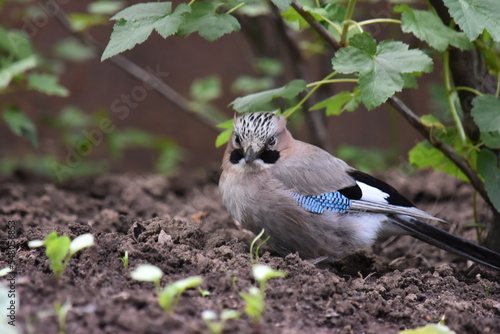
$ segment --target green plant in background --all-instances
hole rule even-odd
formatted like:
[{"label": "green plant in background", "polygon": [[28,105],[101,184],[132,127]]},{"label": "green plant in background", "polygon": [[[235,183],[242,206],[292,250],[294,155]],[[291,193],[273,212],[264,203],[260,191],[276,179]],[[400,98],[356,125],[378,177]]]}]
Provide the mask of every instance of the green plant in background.
[{"label": "green plant in background", "polygon": [[161,289],[160,285],[160,281],[163,275],[161,269],[153,265],[147,264],[141,264],[131,273],[131,277],[136,280],[141,281],[151,282],[155,284],[155,288],[158,295],[158,303],[162,308],[166,314],[171,314],[175,309],[183,293],[189,289],[198,287],[203,281],[202,276],[194,276],[179,280],[168,285],[165,288]]},{"label": "green plant in background", "polygon": [[242,315],[240,313],[234,310],[228,309],[224,309],[218,317],[217,313],[211,310],[207,310],[203,311],[201,316],[203,320],[209,329],[211,334],[220,334],[224,331],[225,325],[228,320],[237,319]]},{"label": "green plant in background", "polygon": [[72,257],[78,252],[93,245],[94,243],[94,237],[90,234],[83,234],[72,240],[68,236],[64,235],[59,236],[54,230],[43,240],[33,240],[28,243],[28,247],[35,248],[44,246],[46,249],[46,254],[50,262],[50,266],[56,278],[60,278]]},{"label": "green plant in background", "polygon": [[257,264],[252,267],[252,273],[259,286],[258,288],[253,286],[248,289],[248,292],[240,294],[245,302],[245,314],[251,318],[254,323],[260,323],[265,310],[265,298],[268,279],[285,277],[287,273],[283,271],[275,270],[266,265]]},{"label": "green plant in background", "polygon": [[[427,1],[427,9],[416,9],[406,4],[393,6],[391,18],[373,18],[357,21],[358,2],[354,0],[340,2],[297,0],[271,0],[272,6],[276,6],[288,28],[303,31],[314,31],[307,43],[298,35],[294,41],[283,34],[297,48],[308,46],[307,52],[325,55],[328,48],[335,51],[329,71],[324,73],[321,80],[307,82],[305,78],[292,80],[283,85],[268,87],[269,81],[253,81],[253,87],[264,89],[236,99],[231,105],[237,112],[264,111],[277,111],[289,117],[301,110],[325,110],[327,115],[335,115],[354,110],[362,104],[370,111],[388,101],[425,139],[411,150],[409,160],[418,168],[429,167],[446,172],[470,183],[494,212],[494,222],[486,242],[491,248],[500,247],[495,241],[500,237],[500,173],[499,163],[500,149],[500,99],[500,30],[497,23],[500,18],[500,2],[491,0],[480,2],[465,0]],[[195,33],[210,41],[240,29],[240,25],[233,13],[244,15],[257,15],[262,12],[270,14],[267,4],[260,1],[222,2],[191,1],[174,5],[170,2],[142,3],[124,9],[112,18],[116,22],[108,45],[102,56],[102,61],[144,42],[154,30],[165,38],[173,35],[186,36]],[[394,94],[404,89],[418,89],[417,78],[423,74],[436,71],[442,68],[444,97],[446,112],[419,117]],[[405,35],[401,34],[397,40],[377,40],[367,27],[378,24],[390,25],[400,28],[400,33],[411,34],[422,42],[419,48],[411,47],[404,42]],[[321,87],[335,86],[340,83],[351,84],[352,88],[333,94],[319,102],[314,100]],[[222,132],[216,143],[218,147],[228,140],[232,123],[228,121],[221,124]],[[305,74],[296,69],[306,63],[305,58],[296,54],[294,68],[298,78]],[[479,62],[482,66],[461,66],[459,61]],[[438,61],[442,66],[433,66]],[[482,67],[485,71],[477,72]]]}]

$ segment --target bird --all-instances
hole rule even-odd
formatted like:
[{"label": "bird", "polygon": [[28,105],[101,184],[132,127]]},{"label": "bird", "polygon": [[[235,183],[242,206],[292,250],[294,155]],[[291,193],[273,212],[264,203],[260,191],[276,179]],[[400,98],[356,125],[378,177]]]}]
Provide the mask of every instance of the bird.
[{"label": "bird", "polygon": [[500,254],[450,233],[425,221],[444,221],[418,208],[389,184],[354,168],[321,148],[293,138],[287,127],[286,118],[273,112],[253,112],[234,116],[232,133],[223,156],[219,186],[223,204],[234,219],[244,228],[256,234],[264,230],[264,237],[269,237],[267,243],[278,255],[285,256],[291,253],[298,253],[301,258],[317,263],[326,259],[339,260],[361,248],[372,246],[379,238],[396,235],[410,235],[425,242],[490,267],[500,270]]}]

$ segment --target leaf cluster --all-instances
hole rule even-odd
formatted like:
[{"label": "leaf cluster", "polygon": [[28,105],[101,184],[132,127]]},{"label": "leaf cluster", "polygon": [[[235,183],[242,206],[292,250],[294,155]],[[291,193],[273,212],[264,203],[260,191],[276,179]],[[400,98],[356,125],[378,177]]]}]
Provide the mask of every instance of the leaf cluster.
[{"label": "leaf cluster", "polygon": [[62,275],[72,257],[78,252],[93,245],[94,243],[94,238],[92,234],[83,234],[72,240],[68,236],[64,235],[59,236],[56,231],[52,231],[44,240],[35,240],[28,242],[28,247],[35,248],[44,246],[46,250],[45,252],[49,260],[51,269],[58,280]]}]

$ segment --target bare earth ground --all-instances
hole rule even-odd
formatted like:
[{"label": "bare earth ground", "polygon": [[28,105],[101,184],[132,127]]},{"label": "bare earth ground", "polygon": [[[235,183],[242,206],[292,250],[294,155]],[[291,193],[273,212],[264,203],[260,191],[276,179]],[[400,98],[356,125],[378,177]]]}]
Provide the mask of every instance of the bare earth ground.
[{"label": "bare earth ground", "polygon": [[[253,285],[248,247],[251,235],[237,226],[222,206],[215,181],[208,177],[182,182],[161,177],[128,174],[103,176],[56,185],[27,177],[4,179],[0,184],[0,269],[6,266],[7,221],[16,220],[16,292],[19,296],[16,323],[24,333],[58,333],[59,327],[52,310],[54,302],[71,301],[73,306],[67,317],[67,333],[207,333],[207,327],[201,319],[201,311],[209,309],[219,312],[226,307],[243,311],[244,305],[239,295]],[[261,326],[255,325],[245,316],[227,323],[225,333],[396,333],[400,330],[437,322],[445,315],[447,325],[458,333],[500,333],[500,275],[481,266],[471,273],[466,261],[408,237],[380,241],[374,249],[362,251],[334,264],[317,267],[292,254],[283,259],[265,251],[259,262],[289,273],[286,278],[272,280],[268,283],[266,312]],[[469,187],[440,174],[421,174],[410,177],[393,172],[385,178],[420,207],[449,221],[445,228],[475,241],[475,230],[463,227],[464,222],[472,221],[472,195]],[[173,316],[166,316],[158,305],[152,284],[132,280],[129,273],[141,263],[151,263],[161,268],[166,274],[162,280],[162,286],[179,279],[194,275],[203,275],[203,289],[212,293],[203,298],[198,290],[187,290]],[[94,236],[97,244],[74,256],[60,281],[56,281],[51,272],[43,249],[29,249],[28,240],[43,239],[52,229],[73,237],[90,231]],[[125,251],[129,252],[130,266],[126,269],[118,259]],[[489,218],[482,207],[479,214],[482,219]]]}]

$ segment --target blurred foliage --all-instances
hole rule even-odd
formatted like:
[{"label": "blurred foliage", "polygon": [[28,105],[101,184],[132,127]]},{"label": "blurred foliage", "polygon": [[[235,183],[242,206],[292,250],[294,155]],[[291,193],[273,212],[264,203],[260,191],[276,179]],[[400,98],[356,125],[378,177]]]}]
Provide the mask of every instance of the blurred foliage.
[{"label": "blurred foliage", "polygon": [[[169,175],[175,172],[179,163],[184,156],[183,151],[175,142],[164,136],[153,135],[146,131],[134,127],[124,128],[115,127],[106,110],[98,110],[92,113],[70,105],[64,107],[54,118],[40,113],[37,118],[42,122],[36,122],[24,112],[19,99],[22,93],[38,93],[61,98],[71,98],[71,92],[59,82],[59,77],[71,62],[83,62],[97,57],[96,48],[82,43],[77,37],[66,37],[56,40],[51,54],[43,55],[35,49],[31,41],[24,33],[35,35],[43,26],[33,18],[43,15],[47,19],[53,19],[54,15],[50,8],[34,1],[1,1],[0,6],[8,19],[0,24],[0,112],[7,127],[15,134],[27,140],[33,148],[32,152],[20,154],[10,152],[0,158],[0,174],[10,174],[20,169],[30,171],[60,181],[70,178],[101,173],[109,171],[114,163],[119,163],[127,150],[136,148],[154,151],[157,157],[155,168],[156,172]],[[88,3],[86,12],[70,13],[68,17],[71,27],[77,32],[85,32],[97,25],[107,24],[110,16],[124,7],[124,1],[97,1]],[[40,140],[37,127],[42,127],[57,135],[57,145],[52,139]],[[9,27],[19,26],[22,17],[23,31]],[[198,96],[205,94],[204,86],[198,89]]]}]

